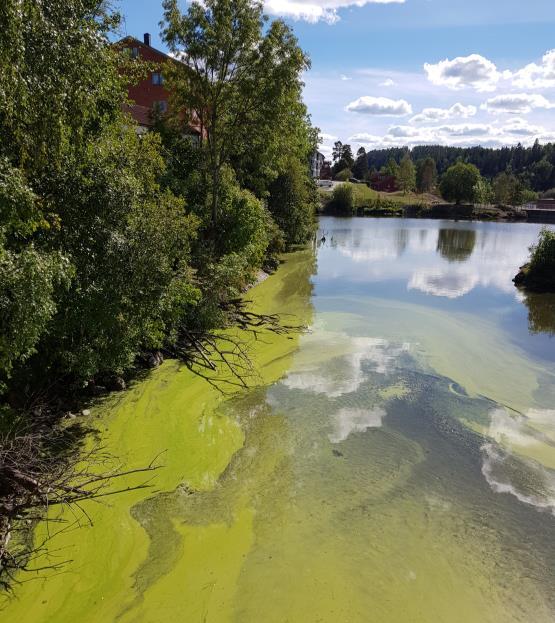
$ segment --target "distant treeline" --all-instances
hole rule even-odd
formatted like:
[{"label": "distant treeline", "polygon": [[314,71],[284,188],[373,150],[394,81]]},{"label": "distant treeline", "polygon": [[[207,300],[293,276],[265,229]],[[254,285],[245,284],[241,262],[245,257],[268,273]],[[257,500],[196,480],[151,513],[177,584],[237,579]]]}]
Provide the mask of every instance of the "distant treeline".
[{"label": "distant treeline", "polygon": [[448,168],[460,160],[475,165],[484,177],[491,180],[501,173],[510,172],[519,177],[525,186],[537,192],[542,192],[555,187],[555,144],[550,143],[542,146],[537,140],[532,147],[527,148],[520,145],[498,149],[479,147],[462,148],[436,145],[424,146],[417,146],[411,149],[406,147],[400,148],[394,147],[386,149],[372,150],[367,152],[369,170],[381,170],[392,158],[399,164],[405,155],[409,154],[413,162],[432,157],[436,164],[438,175],[442,176]]}]

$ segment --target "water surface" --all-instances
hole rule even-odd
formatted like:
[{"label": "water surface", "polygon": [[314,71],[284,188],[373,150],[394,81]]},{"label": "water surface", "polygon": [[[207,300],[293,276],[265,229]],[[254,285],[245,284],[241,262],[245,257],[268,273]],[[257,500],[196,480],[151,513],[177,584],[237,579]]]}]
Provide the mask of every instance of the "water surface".
[{"label": "water surface", "polygon": [[315,250],[292,254],[277,274],[251,292],[258,309],[289,313],[309,324],[311,331],[300,338],[273,337],[252,347],[262,376],[254,389],[226,399],[171,362],[97,415],[109,447],[139,466],[160,449],[168,450],[156,493],[137,492],[91,510],[95,525],[57,538],[73,557],[64,573],[27,584],[2,614],[19,621],[305,623],[512,623],[549,623],[555,619],[555,305],[553,295],[524,295],[510,282],[540,230],[536,225],[412,220],[322,218]]}]

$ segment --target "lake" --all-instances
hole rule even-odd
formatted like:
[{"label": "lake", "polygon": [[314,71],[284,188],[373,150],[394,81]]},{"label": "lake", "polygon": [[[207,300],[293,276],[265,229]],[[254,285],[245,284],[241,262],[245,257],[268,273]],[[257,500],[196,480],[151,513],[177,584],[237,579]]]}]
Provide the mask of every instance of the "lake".
[{"label": "lake", "polygon": [[[2,613],[6,621],[48,622],[327,623],[553,623],[555,614],[555,295],[525,295],[511,281],[541,229],[537,225],[392,219],[322,219],[314,248],[290,254],[278,273],[249,292],[255,309],[278,313],[310,327],[302,336],[271,336],[250,346],[259,371],[255,387],[239,394],[225,397],[173,361],[94,411],[93,420],[106,447],[130,467],[144,465],[161,451],[163,467],[156,475],[153,490],[136,491],[86,506],[94,525],[64,530],[49,543],[46,560],[67,561],[61,571],[37,573],[38,578],[21,586]],[[39,526],[37,539],[47,534],[46,524]]]}]

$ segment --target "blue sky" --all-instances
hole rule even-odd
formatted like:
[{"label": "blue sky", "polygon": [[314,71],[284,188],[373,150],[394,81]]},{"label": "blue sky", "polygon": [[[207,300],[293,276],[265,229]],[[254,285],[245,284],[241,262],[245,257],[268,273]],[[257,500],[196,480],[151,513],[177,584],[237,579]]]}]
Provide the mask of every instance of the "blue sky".
[{"label": "blue sky", "polygon": [[[369,148],[393,145],[432,143],[493,146],[523,142],[555,140],[555,50],[555,12],[555,0],[379,0],[266,0],[267,11],[273,16],[285,18],[293,27],[302,46],[312,59],[312,70],[305,75],[305,99],[314,122],[323,134],[322,151],[327,154],[336,138]],[[123,33],[140,37],[147,31],[152,33],[154,46],[165,49],[159,37],[159,22],[162,15],[161,0],[119,0],[118,5],[125,18]]]}]

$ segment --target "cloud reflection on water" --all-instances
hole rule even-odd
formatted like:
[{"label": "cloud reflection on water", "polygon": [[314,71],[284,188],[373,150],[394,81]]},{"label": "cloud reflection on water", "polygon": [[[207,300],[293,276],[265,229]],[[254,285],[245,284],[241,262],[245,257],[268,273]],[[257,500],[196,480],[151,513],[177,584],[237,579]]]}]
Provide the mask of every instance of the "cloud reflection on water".
[{"label": "cloud reflection on water", "polygon": [[408,290],[419,291],[432,296],[453,299],[461,298],[480,286],[518,297],[512,280],[519,267],[528,258],[528,248],[537,238],[539,226],[527,224],[479,223],[470,222],[424,221],[405,219],[401,221],[381,221],[375,226],[370,219],[353,219],[353,228],[344,228],[341,221],[334,223],[329,218],[322,221],[322,230],[326,231],[329,246],[320,250],[319,260],[320,268],[319,275],[326,279],[343,279],[355,283],[405,280]]},{"label": "cloud reflection on water", "polygon": [[526,416],[507,413],[506,409],[500,407],[492,410],[489,429],[487,435],[491,440],[482,445],[482,473],[493,491],[512,495],[522,502],[535,507],[539,510],[548,510],[555,516],[555,470],[545,466],[534,457],[542,456],[542,449],[551,450],[555,444],[555,410],[543,409],[529,409]]},{"label": "cloud reflection on water", "polygon": [[332,420],[334,428],[334,432],[328,436],[332,443],[339,443],[346,440],[352,433],[359,432],[364,432],[371,428],[377,428],[381,427],[383,419],[387,415],[385,410],[381,407],[377,407],[373,409],[368,409],[342,408],[332,416]]},{"label": "cloud reflection on water", "polygon": [[[335,366],[319,364],[315,366],[308,366],[300,370],[292,372],[283,380],[283,384],[290,389],[299,389],[316,394],[324,394],[330,398],[336,398],[356,391],[364,381],[366,377],[363,368],[364,363],[369,364],[375,373],[386,374],[394,367],[395,361],[401,354],[410,350],[410,344],[404,344],[397,346],[381,338],[365,337],[351,337],[344,333],[334,333],[322,331],[312,339],[314,348],[324,347],[334,343],[340,343],[342,348],[348,352],[340,358]],[[305,348],[309,348],[312,336],[308,335],[305,341]]]}]

